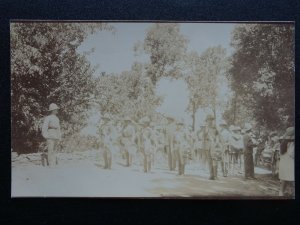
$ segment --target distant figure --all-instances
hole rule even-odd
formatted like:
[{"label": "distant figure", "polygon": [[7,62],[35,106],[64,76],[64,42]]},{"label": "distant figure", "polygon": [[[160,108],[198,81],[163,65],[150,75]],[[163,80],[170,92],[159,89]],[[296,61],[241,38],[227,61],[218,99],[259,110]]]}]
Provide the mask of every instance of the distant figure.
[{"label": "distant figure", "polygon": [[251,134],[252,127],[249,123],[245,124],[244,131],[245,133],[243,137],[244,147],[244,163],[245,179],[255,179],[254,172],[253,152],[253,147],[255,146],[252,141]]},{"label": "distant figure", "polygon": [[122,150],[121,150],[125,157],[126,161],[126,167],[128,167],[132,165],[133,157],[134,153],[135,155],[137,151],[137,147],[135,143],[135,129],[133,126],[133,122],[129,119],[125,119],[124,121],[124,125],[122,133],[121,141],[122,145]]},{"label": "distant figure", "polygon": [[168,123],[166,126],[166,143],[168,159],[168,164],[170,171],[175,170],[176,164],[174,153],[173,148],[174,150],[174,140],[175,126],[174,119],[169,117],[167,117]]},{"label": "distant figure", "polygon": [[220,128],[219,132],[220,136],[220,139],[222,147],[222,158],[221,163],[223,175],[225,178],[228,174],[230,158],[229,153],[229,148],[231,135],[227,128],[227,124],[223,119],[219,124]]},{"label": "distant figure", "polygon": [[42,127],[42,135],[47,141],[47,152],[48,150],[47,156],[48,164],[49,166],[53,166],[58,163],[56,156],[57,146],[60,139],[61,141],[61,135],[60,122],[58,117],[56,116],[58,112],[59,107],[55,104],[51,103],[49,107],[49,111],[50,115],[46,116]]},{"label": "distant figure", "polygon": [[265,140],[264,142],[261,138],[260,140],[259,138],[258,143],[255,154],[255,166],[258,166],[259,165],[259,161],[262,153],[265,147]]},{"label": "distant figure", "polygon": [[109,118],[104,118],[103,116],[102,121],[102,122],[100,126],[100,150],[102,153],[104,161],[104,169],[111,169],[112,163],[112,157],[111,150],[113,146],[112,143],[113,143],[112,136],[112,126]]},{"label": "distant figure", "polygon": [[281,184],[279,194],[279,196],[284,196],[285,194],[286,188],[289,183],[291,184],[293,183],[295,179],[294,174],[294,127],[291,127],[287,128],[286,133],[280,138],[281,142],[280,151],[279,172],[279,179],[281,180]]},{"label": "distant figure", "polygon": [[154,147],[151,142],[153,133],[152,129],[150,126],[150,118],[148,117],[143,117],[139,122],[142,127],[142,129],[140,129],[139,137],[140,139],[140,150],[143,156],[143,161],[144,171],[145,173],[150,172],[151,168],[151,157],[153,157],[153,153]]},{"label": "distant figure", "polygon": [[186,159],[184,155],[186,150],[187,150],[186,147],[187,146],[184,132],[184,124],[183,122],[179,122],[178,124],[177,122],[177,127],[176,132],[174,138],[174,147],[173,152],[174,150],[174,156],[178,166],[178,175],[184,175],[185,169]]},{"label": "distant figure", "polygon": [[[243,137],[241,133],[241,128],[238,126],[232,126],[234,125],[230,126],[231,133],[230,144],[230,153],[231,161],[235,164],[237,163],[239,168],[238,169],[238,173],[242,174],[242,157],[244,145],[243,141]],[[232,168],[233,170],[236,168],[234,168],[235,166],[233,164]]]},{"label": "distant figure", "polygon": [[217,171],[218,163],[217,158],[215,152],[216,154],[217,147],[220,143],[218,132],[216,128],[214,123],[214,119],[215,119],[213,115],[209,114],[206,119],[207,126],[204,128],[203,137],[203,149],[205,150],[207,162],[208,162],[210,177],[208,179],[213,180],[217,179]]}]

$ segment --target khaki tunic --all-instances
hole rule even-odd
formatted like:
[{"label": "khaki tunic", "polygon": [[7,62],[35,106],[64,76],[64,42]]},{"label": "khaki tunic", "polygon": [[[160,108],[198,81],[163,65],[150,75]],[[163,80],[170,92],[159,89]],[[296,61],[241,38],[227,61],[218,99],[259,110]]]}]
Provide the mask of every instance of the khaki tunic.
[{"label": "khaki tunic", "polygon": [[55,115],[50,115],[45,117],[44,122],[42,128],[42,136],[46,139],[61,139],[61,133],[60,122],[57,116]]},{"label": "khaki tunic", "polygon": [[55,165],[57,161],[55,153],[56,153],[57,149],[58,142],[61,138],[61,132],[59,120],[57,116],[55,115],[50,115],[46,117],[45,116],[44,122],[42,128],[42,135],[46,140],[47,138],[48,161],[50,166],[51,166]]}]

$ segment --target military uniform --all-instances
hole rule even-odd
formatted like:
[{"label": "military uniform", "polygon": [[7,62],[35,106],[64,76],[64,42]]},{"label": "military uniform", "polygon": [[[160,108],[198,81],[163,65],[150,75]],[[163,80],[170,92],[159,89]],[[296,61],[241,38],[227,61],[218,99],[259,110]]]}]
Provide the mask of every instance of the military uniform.
[{"label": "military uniform", "polygon": [[104,169],[111,169],[112,161],[111,149],[113,148],[112,131],[111,124],[108,122],[104,122],[101,127],[101,145],[100,147],[102,151],[103,155],[104,163]]},{"label": "military uniform", "polygon": [[137,146],[135,142],[135,128],[129,122],[125,127],[122,133],[121,141],[122,147],[122,151],[125,155],[126,161],[126,166],[130,166],[132,163],[132,158],[135,153],[136,155],[137,150]]},{"label": "military uniform", "polygon": [[[43,155],[42,157],[42,161],[44,164],[44,158],[48,159],[47,160],[47,164],[50,166],[57,164],[56,152],[59,139],[60,141],[61,139],[61,133],[60,122],[57,116],[53,114],[50,115],[45,117],[42,128],[42,135],[47,141],[47,156]],[[52,103],[49,108],[49,111],[52,111],[58,109],[56,105]]]},{"label": "military uniform", "polygon": [[[240,171],[241,169],[242,171],[242,156],[244,147],[243,140],[243,136],[239,133],[240,129],[241,128],[233,126],[230,141],[230,153],[231,161],[235,162],[233,163],[238,163]],[[242,173],[241,171],[238,173]]]},{"label": "military uniform", "polygon": [[175,170],[176,166],[176,162],[174,152],[174,140],[175,124],[171,122],[167,125],[166,130],[166,145],[167,149],[168,163],[170,171]]},{"label": "military uniform", "polygon": [[155,139],[154,134],[152,128],[148,127],[145,127],[142,132],[142,139],[143,147],[144,153],[143,151],[144,157],[144,172],[150,172],[151,168],[151,163],[155,149]]},{"label": "military uniform", "polygon": [[178,125],[180,126],[176,131],[174,138],[173,152],[174,152],[173,154],[178,165],[178,175],[183,175],[185,171],[186,158],[185,156],[187,149],[188,151],[188,146],[187,137],[185,137],[184,129],[183,128],[183,124]]},{"label": "military uniform", "polygon": [[243,136],[244,148],[244,164],[245,178],[254,178],[254,170],[253,153],[253,145],[251,136],[247,133]]},{"label": "military uniform", "polygon": [[229,152],[229,146],[231,134],[230,133],[226,128],[222,128],[219,133],[220,135],[220,139],[222,146],[222,162],[221,160],[223,176],[227,176],[228,172],[230,159]]},{"label": "military uniform", "polygon": [[220,146],[219,136],[217,135],[217,131],[215,127],[211,127],[207,126],[208,127],[205,127],[203,134],[204,135],[203,140],[203,149],[205,149],[207,162],[208,162],[210,177],[209,179],[215,180],[213,179],[217,178],[218,160],[220,160],[221,156],[220,151],[221,151]]}]

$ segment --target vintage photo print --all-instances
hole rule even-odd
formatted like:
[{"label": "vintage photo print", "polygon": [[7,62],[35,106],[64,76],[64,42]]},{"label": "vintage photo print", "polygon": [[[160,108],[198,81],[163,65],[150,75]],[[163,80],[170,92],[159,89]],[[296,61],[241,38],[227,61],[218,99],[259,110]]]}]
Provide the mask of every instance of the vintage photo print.
[{"label": "vintage photo print", "polygon": [[37,21],[12,21],[10,25],[11,77],[11,162],[12,177],[11,197],[73,197],[178,198],[295,199],[294,154],[295,130],[294,116],[295,80],[294,39],[295,27],[293,22],[243,23],[161,22]]}]

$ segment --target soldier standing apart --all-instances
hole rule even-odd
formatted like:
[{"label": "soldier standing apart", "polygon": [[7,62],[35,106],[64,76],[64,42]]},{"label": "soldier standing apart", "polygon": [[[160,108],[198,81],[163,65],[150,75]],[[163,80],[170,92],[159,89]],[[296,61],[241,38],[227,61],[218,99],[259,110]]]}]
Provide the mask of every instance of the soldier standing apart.
[{"label": "soldier standing apart", "polygon": [[252,141],[251,134],[252,127],[251,125],[247,123],[244,128],[245,133],[243,137],[244,149],[244,165],[245,179],[255,179],[254,175],[254,171],[253,152],[253,147],[255,146]]},{"label": "soldier standing apart", "polygon": [[203,149],[205,150],[207,162],[208,162],[210,176],[209,179],[211,180],[215,180],[217,177],[217,162],[214,156],[215,150],[217,143],[218,136],[217,134],[217,130],[214,124],[214,116],[210,114],[209,114],[206,119],[207,126],[204,128],[203,137]]},{"label": "soldier standing apart", "polygon": [[48,110],[51,114],[46,117],[45,116],[44,122],[42,128],[42,136],[47,140],[48,160],[49,166],[53,166],[58,163],[57,160],[56,154],[58,142],[61,140],[61,135],[60,122],[58,117],[56,116],[58,112],[59,107],[55,104],[51,103]]}]

